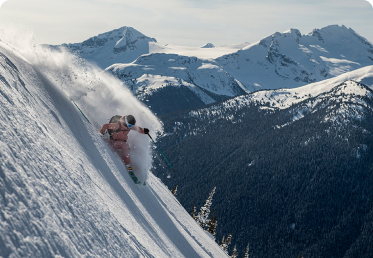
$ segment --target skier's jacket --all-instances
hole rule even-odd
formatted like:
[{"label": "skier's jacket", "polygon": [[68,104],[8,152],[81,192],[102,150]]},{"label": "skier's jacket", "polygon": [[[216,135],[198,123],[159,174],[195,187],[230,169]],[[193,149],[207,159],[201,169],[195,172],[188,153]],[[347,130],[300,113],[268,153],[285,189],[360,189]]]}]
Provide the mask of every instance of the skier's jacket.
[{"label": "skier's jacket", "polygon": [[144,129],[136,125],[132,125],[129,127],[124,121],[124,117],[125,116],[121,117],[119,121],[114,123],[108,123],[103,125],[100,131],[101,134],[104,134],[108,129],[113,131],[112,132],[110,138],[111,140],[118,141],[127,141],[128,137],[128,134],[130,130],[134,130],[140,133],[145,134]]}]

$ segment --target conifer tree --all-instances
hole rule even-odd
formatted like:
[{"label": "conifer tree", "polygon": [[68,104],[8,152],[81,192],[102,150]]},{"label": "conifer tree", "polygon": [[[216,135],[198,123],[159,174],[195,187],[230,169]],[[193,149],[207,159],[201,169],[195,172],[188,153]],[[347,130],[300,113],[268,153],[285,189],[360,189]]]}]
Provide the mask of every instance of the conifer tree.
[{"label": "conifer tree", "polygon": [[216,236],[217,224],[218,226],[217,218],[215,216],[216,210],[214,210],[212,215],[210,219],[208,221],[207,226],[207,230],[211,235],[215,237]]},{"label": "conifer tree", "polygon": [[218,241],[218,246],[219,244],[222,248],[222,246],[225,241],[225,237],[224,235],[220,244]]},{"label": "conifer tree", "polygon": [[178,183],[171,191],[171,192],[175,197],[177,195],[177,191]]},{"label": "conifer tree", "polygon": [[231,244],[232,234],[231,234],[225,239],[223,236],[222,243],[220,245],[223,250],[227,253],[228,253],[228,249],[230,244]]},{"label": "conifer tree", "polygon": [[246,248],[245,254],[243,258],[249,258],[249,242]]},{"label": "conifer tree", "polygon": [[225,241],[226,246],[227,244],[227,248],[228,250],[230,243],[231,245],[232,235],[233,234],[230,234]]},{"label": "conifer tree", "polygon": [[238,256],[237,248],[236,245],[235,245],[231,256],[229,257],[233,258],[237,258]]},{"label": "conifer tree", "polygon": [[190,213],[194,220],[195,219],[198,223],[197,217],[197,213],[196,208],[194,204],[194,202],[192,208],[192,209]]},{"label": "conifer tree", "polygon": [[201,207],[200,211],[197,216],[198,218],[199,219],[197,221],[204,230],[208,222],[208,217],[210,213],[210,208],[212,204],[212,198],[215,192],[216,188],[215,186],[214,188],[211,192],[207,200],[206,201],[205,205],[202,207]]}]

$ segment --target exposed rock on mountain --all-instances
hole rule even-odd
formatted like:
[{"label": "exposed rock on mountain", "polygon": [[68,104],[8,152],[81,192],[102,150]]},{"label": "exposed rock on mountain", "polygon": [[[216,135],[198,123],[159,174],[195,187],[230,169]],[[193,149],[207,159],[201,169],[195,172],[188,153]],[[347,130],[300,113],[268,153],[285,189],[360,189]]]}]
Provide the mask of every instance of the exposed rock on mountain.
[{"label": "exposed rock on mountain", "polygon": [[147,37],[138,31],[130,27],[123,27],[91,38],[81,43],[67,44],[63,45],[71,51],[87,60],[95,63],[103,69],[114,63],[128,63],[133,61],[143,54],[149,54],[149,42],[157,42],[154,38]]},{"label": "exposed rock on mountain", "polygon": [[332,25],[321,29],[316,29],[308,35],[302,35],[297,29],[291,29],[283,33],[276,33],[235,53],[223,56],[215,60],[237,80],[241,82],[247,90],[269,89],[273,89],[285,87],[290,88],[298,87],[304,85],[336,76],[369,65],[373,65],[373,45],[354,31],[343,26]]}]

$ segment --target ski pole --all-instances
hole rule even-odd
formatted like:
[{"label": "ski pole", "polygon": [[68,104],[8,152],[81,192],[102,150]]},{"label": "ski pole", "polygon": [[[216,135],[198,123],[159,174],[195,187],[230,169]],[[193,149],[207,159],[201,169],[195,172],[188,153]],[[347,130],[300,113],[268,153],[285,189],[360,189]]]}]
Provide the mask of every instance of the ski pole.
[{"label": "ski pole", "polygon": [[147,134],[152,141],[153,143],[157,148],[164,158],[173,171],[176,172],[175,170],[165,156],[159,148],[153,139],[150,135],[149,133]]},{"label": "ski pole", "polygon": [[75,101],[71,99],[71,100],[73,103],[77,108],[86,120],[87,120],[90,125],[91,123],[89,120],[78,106],[75,102]]}]

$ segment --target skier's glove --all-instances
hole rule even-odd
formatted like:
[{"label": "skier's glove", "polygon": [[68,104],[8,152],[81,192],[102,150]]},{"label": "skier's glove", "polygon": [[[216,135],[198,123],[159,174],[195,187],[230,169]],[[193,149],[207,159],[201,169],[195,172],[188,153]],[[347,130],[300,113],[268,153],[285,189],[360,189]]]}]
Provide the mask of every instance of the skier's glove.
[{"label": "skier's glove", "polygon": [[144,133],[147,134],[149,133],[149,129],[148,128],[144,128]]}]

